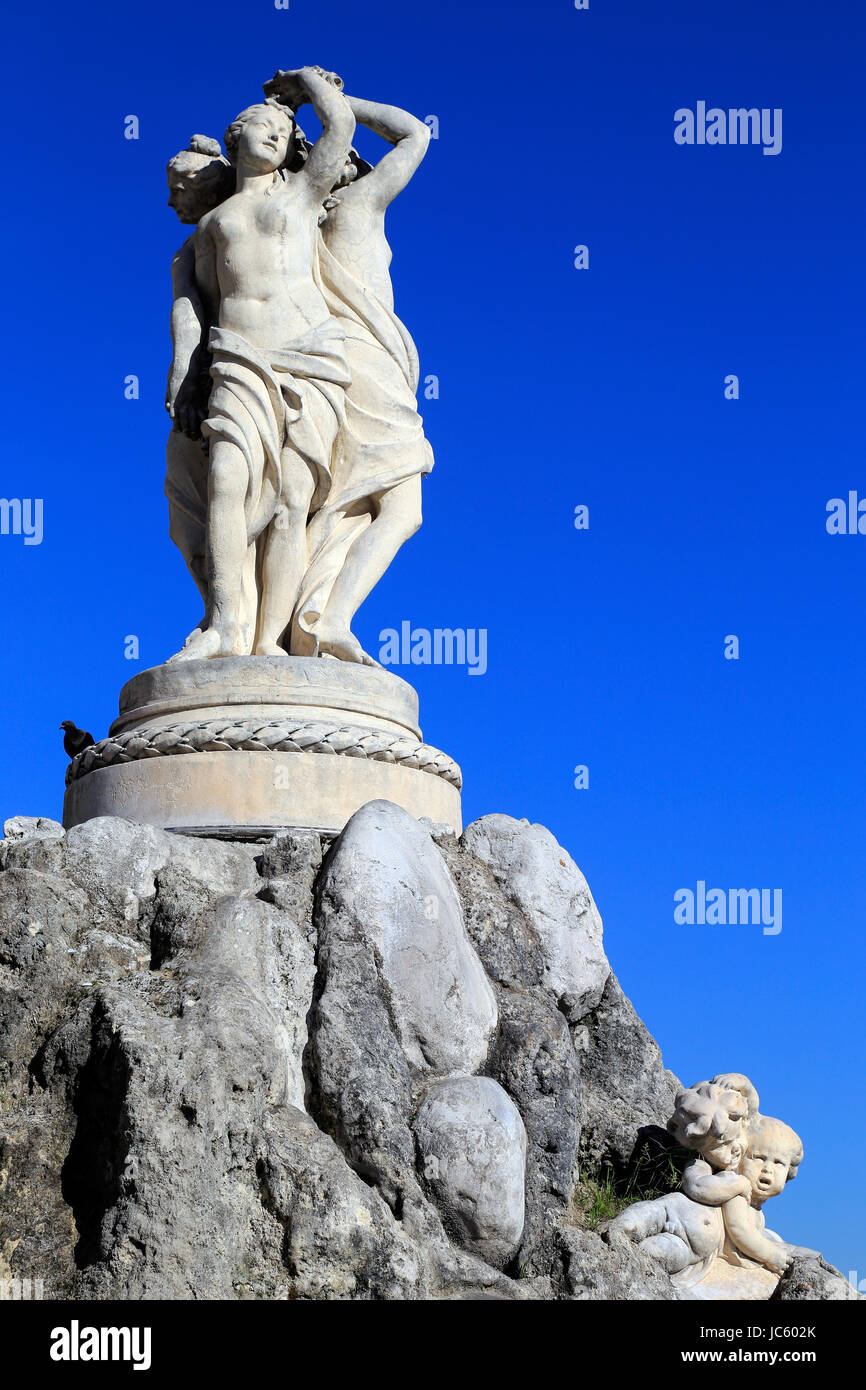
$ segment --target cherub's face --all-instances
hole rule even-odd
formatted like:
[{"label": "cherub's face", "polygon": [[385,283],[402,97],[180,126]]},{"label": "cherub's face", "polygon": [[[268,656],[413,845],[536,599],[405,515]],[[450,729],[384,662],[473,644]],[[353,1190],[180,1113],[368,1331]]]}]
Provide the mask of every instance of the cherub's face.
[{"label": "cherub's face", "polygon": [[283,164],[287,154],[291,131],[288,121],[281,113],[263,108],[248,118],[244,123],[239,136],[237,150],[237,162],[261,173],[277,171]]},{"label": "cherub's face", "polygon": [[709,1135],[701,1144],[699,1152],[716,1170],[734,1167],[743,1148],[735,1141],[730,1139],[724,1140]]},{"label": "cherub's face", "polygon": [[754,1151],[741,1160],[740,1171],[750,1183],[754,1199],[761,1202],[782,1192],[787,1181],[791,1156],[788,1152],[776,1145],[770,1144],[757,1144]]}]

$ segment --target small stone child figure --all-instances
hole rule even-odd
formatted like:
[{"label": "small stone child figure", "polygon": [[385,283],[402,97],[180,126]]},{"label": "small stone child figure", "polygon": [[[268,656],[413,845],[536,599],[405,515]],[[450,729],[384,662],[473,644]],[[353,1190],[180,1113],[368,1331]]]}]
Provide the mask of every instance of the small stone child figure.
[{"label": "small stone child figure", "polygon": [[803,1146],[797,1134],[781,1120],[757,1114],[750,1124],[746,1152],[739,1165],[739,1171],[748,1184],[748,1192],[725,1201],[723,1212],[727,1240],[726,1258],[734,1252],[758,1262],[773,1272],[782,1275],[796,1254],[814,1255],[818,1252],[787,1243],[776,1233],[766,1228],[763,1206],[767,1199],[779,1195],[788,1181],[795,1177],[803,1155]]},{"label": "small stone child figure", "polygon": [[781,1276],[795,1254],[816,1254],[803,1248],[789,1245],[764,1225],[763,1204],[770,1197],[778,1195],[795,1174],[804,1154],[801,1141],[794,1131],[782,1122],[759,1114],[757,1092],[742,1074],[723,1074],[680,1093],[668,1127],[682,1145],[698,1151],[684,1172],[680,1191],[626,1208],[608,1227],[608,1240],[627,1238],[662,1264],[677,1285],[699,1284],[718,1259],[736,1267],[750,1260]]}]

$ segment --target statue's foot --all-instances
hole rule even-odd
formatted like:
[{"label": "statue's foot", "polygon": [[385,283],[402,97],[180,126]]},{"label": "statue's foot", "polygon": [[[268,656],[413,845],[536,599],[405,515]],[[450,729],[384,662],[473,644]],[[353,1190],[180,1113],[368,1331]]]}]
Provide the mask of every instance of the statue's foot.
[{"label": "statue's foot", "polygon": [[328,626],[320,622],[315,629],[320,655],[380,668],[380,664],[365,651],[348,627]]},{"label": "statue's foot", "polygon": [[255,655],[286,657],[288,654],[284,648],[275,641],[263,639],[259,641],[255,648]]},{"label": "statue's foot", "polygon": [[213,657],[219,654],[221,642],[220,634],[213,628],[203,629],[199,627],[190,634],[181,650],[169,659],[169,663],[179,663],[196,659],[205,659]]},{"label": "statue's foot", "polygon": [[249,642],[245,640],[243,632],[239,624],[232,623],[223,625],[219,632],[219,640],[217,649],[213,654],[220,657],[229,657],[249,654]]}]

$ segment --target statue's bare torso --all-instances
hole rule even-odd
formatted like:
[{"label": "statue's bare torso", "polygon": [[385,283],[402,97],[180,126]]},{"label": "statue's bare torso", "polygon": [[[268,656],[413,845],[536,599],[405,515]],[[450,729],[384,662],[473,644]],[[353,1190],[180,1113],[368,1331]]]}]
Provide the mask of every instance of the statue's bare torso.
[{"label": "statue's bare torso", "polygon": [[336,259],[359,280],[364,287],[391,310],[394,302],[390,273],[392,253],[385,235],[385,209],[365,190],[365,180],[338,191],[338,205],[329,213],[322,230],[325,243]]},{"label": "statue's bare torso", "polygon": [[197,268],[212,260],[220,302],[215,318],[220,327],[235,332],[260,349],[279,348],[326,322],[329,311],[313,277],[316,229],[307,190],[292,188],[292,175],[286,183],[275,185],[267,192],[260,188],[235,194],[203,219],[197,235]]}]

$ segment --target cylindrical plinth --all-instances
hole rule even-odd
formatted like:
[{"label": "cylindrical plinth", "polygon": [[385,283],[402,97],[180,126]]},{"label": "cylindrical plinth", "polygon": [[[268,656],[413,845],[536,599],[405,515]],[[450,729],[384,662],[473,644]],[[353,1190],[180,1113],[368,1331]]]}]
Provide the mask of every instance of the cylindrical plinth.
[{"label": "cylindrical plinth", "polygon": [[404,680],[377,668],[316,658],[240,657],[175,663],[140,673],[121,690],[119,715],[108,736],[70,763],[63,821],[67,828],[98,815],[113,815],[174,829],[242,838],[264,836],[281,827],[308,827],[337,833],[359,806],[380,797],[394,802],[413,814],[461,829],[460,770],[448,756],[420,741],[417,694]]}]

